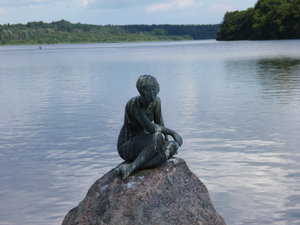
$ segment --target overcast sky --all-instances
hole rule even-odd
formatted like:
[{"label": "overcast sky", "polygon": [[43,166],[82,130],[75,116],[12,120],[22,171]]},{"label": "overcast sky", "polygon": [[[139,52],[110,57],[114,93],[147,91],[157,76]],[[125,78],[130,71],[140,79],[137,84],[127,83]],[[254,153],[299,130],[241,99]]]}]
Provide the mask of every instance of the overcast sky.
[{"label": "overcast sky", "polygon": [[26,23],[32,21],[39,21],[50,22],[64,19],[74,23],[103,24],[114,24],[118,25],[127,24],[215,24],[221,22],[226,11],[243,10],[253,6],[258,0],[0,0],[0,24],[5,24]]}]

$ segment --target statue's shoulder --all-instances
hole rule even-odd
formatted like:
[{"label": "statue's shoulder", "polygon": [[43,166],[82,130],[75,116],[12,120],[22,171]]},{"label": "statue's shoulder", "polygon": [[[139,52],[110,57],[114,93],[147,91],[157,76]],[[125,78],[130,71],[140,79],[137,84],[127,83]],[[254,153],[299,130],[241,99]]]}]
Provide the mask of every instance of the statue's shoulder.
[{"label": "statue's shoulder", "polygon": [[161,100],[157,95],[156,100],[155,102],[161,104]]},{"label": "statue's shoulder", "polygon": [[161,107],[161,101],[159,97],[156,97],[154,104],[154,107]]},{"label": "statue's shoulder", "polygon": [[126,105],[126,109],[132,109],[133,107],[135,108],[139,107],[139,96],[134,96],[136,97],[133,97],[128,101]]}]

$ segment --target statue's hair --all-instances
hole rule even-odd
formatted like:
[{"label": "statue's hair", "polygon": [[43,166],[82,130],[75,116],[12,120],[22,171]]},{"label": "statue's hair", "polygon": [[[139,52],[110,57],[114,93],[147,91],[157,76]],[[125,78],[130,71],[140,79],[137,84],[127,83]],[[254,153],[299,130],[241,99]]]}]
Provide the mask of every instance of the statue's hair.
[{"label": "statue's hair", "polygon": [[159,83],[157,82],[156,78],[151,75],[144,74],[146,75],[141,75],[138,79],[136,83],[136,86],[140,94],[142,95],[144,87],[148,85],[152,85],[155,86],[157,94],[159,93],[160,89]]}]

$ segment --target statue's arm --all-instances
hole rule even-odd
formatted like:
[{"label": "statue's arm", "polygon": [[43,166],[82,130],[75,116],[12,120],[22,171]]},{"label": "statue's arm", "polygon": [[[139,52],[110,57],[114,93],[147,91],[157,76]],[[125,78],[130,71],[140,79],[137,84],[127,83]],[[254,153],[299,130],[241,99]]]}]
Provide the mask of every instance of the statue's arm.
[{"label": "statue's arm", "polygon": [[147,132],[152,133],[161,132],[166,135],[171,135],[176,142],[181,146],[182,144],[182,138],[174,131],[162,125],[156,124],[151,121],[148,117],[144,109],[137,106],[133,104],[127,104],[126,108],[126,112],[130,115],[134,117],[138,122]]},{"label": "statue's arm", "polygon": [[[164,127],[165,126],[164,123],[162,112],[161,105],[161,101],[159,97],[157,97],[156,104],[155,103],[154,119],[154,123]],[[167,134],[165,134],[165,140],[168,141],[169,139]]]},{"label": "statue's arm", "polygon": [[136,106],[131,105],[127,105],[126,109],[127,113],[135,119],[147,132],[152,133],[158,132],[159,127],[150,120],[147,115],[144,109],[141,108]]},{"label": "statue's arm", "polygon": [[179,134],[178,134],[174,131],[166,127],[165,127],[162,114],[161,106],[161,102],[159,98],[157,98],[157,100],[155,110],[154,122],[159,125],[160,128],[159,128],[162,133],[166,136],[166,140],[168,140],[167,135],[168,135],[172,136],[175,141],[181,146],[183,141]]},{"label": "statue's arm", "polygon": [[154,117],[154,123],[159,125],[164,126],[164,122],[161,108],[161,101],[159,97],[157,97],[155,106]]}]

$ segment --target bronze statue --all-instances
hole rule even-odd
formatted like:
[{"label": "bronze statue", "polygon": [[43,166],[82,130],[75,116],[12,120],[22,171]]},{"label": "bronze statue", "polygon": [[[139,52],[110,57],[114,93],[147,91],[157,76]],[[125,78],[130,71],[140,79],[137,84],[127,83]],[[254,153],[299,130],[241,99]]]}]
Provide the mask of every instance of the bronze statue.
[{"label": "bronze statue", "polygon": [[[156,78],[150,75],[143,75],[138,78],[136,86],[141,96],[132,97],[127,103],[125,109],[125,114],[124,123],[120,132],[117,145],[119,156],[127,162],[122,164],[116,169],[116,173],[125,179],[132,174],[135,170],[154,167],[163,163],[177,153],[177,149],[182,145],[183,141],[180,135],[174,131],[164,126],[163,118],[161,110],[161,103],[160,98],[156,96],[159,92],[160,88]],[[173,137],[174,141],[168,141],[168,135]]]}]

